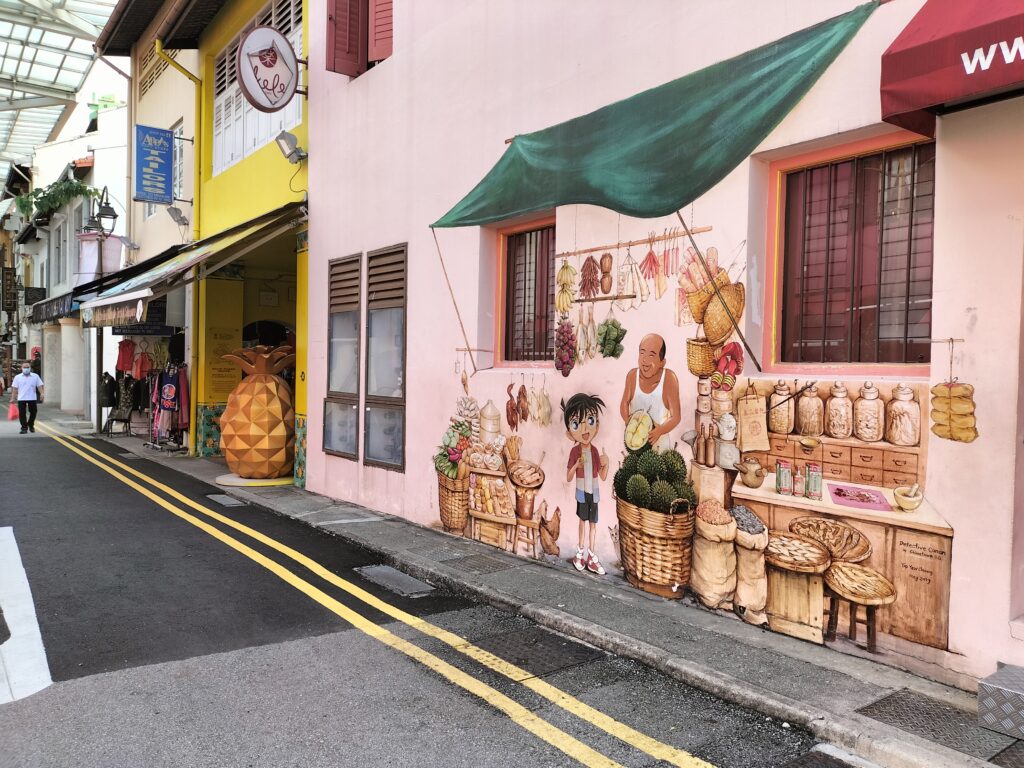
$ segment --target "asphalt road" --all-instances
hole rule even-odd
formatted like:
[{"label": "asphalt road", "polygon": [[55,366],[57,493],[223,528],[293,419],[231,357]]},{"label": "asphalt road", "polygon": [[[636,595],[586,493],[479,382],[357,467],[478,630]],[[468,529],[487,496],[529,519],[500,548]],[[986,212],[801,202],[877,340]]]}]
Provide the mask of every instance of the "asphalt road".
[{"label": "asphalt road", "polygon": [[[293,520],[251,506],[227,507],[208,497],[219,490],[150,461],[125,459],[115,445],[94,439],[67,447],[43,433],[20,436],[15,423],[0,423],[0,530],[11,527],[24,566],[53,684],[28,697],[0,705],[0,764],[3,768],[159,766],[444,766],[676,765],[733,767],[829,764],[807,753],[814,743],[808,734],[681,685],[632,661],[619,659],[536,627],[524,619],[435,590],[421,597],[407,597],[363,577],[357,568],[378,564],[373,555]],[[183,495],[181,500],[122,470],[118,479],[70,448],[108,467],[110,456]],[[302,565],[290,552],[325,567],[320,574]],[[0,609],[7,598],[0,578]],[[510,677],[504,661],[517,665]]]}]

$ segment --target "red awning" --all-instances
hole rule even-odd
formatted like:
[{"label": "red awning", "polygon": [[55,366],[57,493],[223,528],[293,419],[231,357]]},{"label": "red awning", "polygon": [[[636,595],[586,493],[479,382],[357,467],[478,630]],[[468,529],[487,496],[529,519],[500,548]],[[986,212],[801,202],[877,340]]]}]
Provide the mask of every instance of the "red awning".
[{"label": "red awning", "polygon": [[928,136],[934,136],[935,116],[948,108],[1024,89],[1024,0],[928,0],[883,55],[881,65],[881,103],[883,120]]}]

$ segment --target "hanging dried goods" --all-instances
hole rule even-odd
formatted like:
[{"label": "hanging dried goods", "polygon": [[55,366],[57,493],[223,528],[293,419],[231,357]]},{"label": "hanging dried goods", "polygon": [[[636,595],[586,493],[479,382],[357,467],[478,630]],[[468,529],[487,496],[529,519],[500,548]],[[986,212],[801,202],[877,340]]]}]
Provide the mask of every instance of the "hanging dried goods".
[{"label": "hanging dried goods", "polygon": [[606,295],[610,293],[613,287],[612,268],[613,270],[613,258],[611,254],[606,252],[600,257],[600,268],[601,272],[600,283],[600,287],[602,294]]},{"label": "hanging dried goods", "polygon": [[973,397],[974,391],[973,385],[951,381],[938,384],[932,387],[931,412],[932,425],[930,430],[938,437],[955,441],[969,443],[974,441],[979,435],[976,425],[975,406]]},{"label": "hanging dried goods", "polygon": [[506,403],[506,420],[511,430],[516,432],[519,422],[519,413],[517,404],[512,392],[514,385],[510,383],[507,388],[508,400]]},{"label": "hanging dried goods", "polygon": [[611,315],[597,327],[597,343],[601,356],[608,358],[619,358],[625,350],[622,342],[627,332],[617,320]]},{"label": "hanging dried goods", "polygon": [[650,280],[654,279],[660,268],[660,264],[654,249],[653,240],[652,236],[650,247],[645,257],[640,265],[640,269],[641,273],[646,280]]},{"label": "hanging dried goods", "polygon": [[555,299],[556,310],[561,314],[567,314],[572,306],[575,296],[575,284],[576,270],[569,264],[567,259],[563,259],[563,262],[557,274],[556,279],[557,288]]},{"label": "hanging dried goods", "polygon": [[579,322],[576,333],[576,365],[582,365],[587,361],[589,354],[589,342],[588,329],[584,319],[584,313],[581,307],[579,315]]},{"label": "hanging dried goods", "polygon": [[574,367],[576,359],[576,339],[572,324],[567,316],[563,316],[556,330],[555,347],[555,368],[566,378]]},{"label": "hanging dried goods", "polygon": [[601,278],[599,264],[592,254],[585,261],[581,268],[580,279],[579,294],[581,298],[588,299],[596,297],[599,291]]},{"label": "hanging dried goods", "polygon": [[519,417],[520,422],[524,423],[528,421],[530,413],[527,391],[524,384],[519,387],[516,400]]}]

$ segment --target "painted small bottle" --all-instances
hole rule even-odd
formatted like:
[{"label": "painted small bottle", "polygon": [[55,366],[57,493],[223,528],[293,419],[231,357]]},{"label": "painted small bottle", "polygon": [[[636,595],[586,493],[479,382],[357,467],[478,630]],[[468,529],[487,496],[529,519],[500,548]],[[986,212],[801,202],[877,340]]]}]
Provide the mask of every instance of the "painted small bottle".
[{"label": "painted small bottle", "polygon": [[803,497],[805,493],[805,478],[798,467],[796,474],[793,479],[792,494],[795,497]]},{"label": "painted small bottle", "polygon": [[779,380],[769,398],[768,423],[768,430],[773,433],[790,434],[794,430],[795,407],[795,400],[791,398],[791,393],[789,388],[783,380]]},{"label": "painted small bottle", "polygon": [[816,384],[805,389],[800,399],[797,410],[797,417],[799,433],[806,437],[820,437],[824,430],[824,404],[818,395]]},{"label": "painted small bottle", "polygon": [[894,445],[907,446],[916,446],[920,439],[920,427],[921,415],[920,404],[914,400],[914,392],[912,388],[903,383],[899,383],[892,391],[892,398],[886,408],[886,440]]},{"label": "painted small bottle", "polygon": [[878,390],[871,381],[866,381],[859,391],[860,397],[854,404],[854,433],[857,439],[867,442],[876,442],[882,440],[884,435],[885,415],[885,407]]},{"label": "painted small bottle", "polygon": [[837,381],[830,389],[830,395],[826,407],[826,414],[825,431],[828,436],[839,439],[846,439],[851,436],[853,429],[853,402],[849,399],[847,389],[842,383]]}]

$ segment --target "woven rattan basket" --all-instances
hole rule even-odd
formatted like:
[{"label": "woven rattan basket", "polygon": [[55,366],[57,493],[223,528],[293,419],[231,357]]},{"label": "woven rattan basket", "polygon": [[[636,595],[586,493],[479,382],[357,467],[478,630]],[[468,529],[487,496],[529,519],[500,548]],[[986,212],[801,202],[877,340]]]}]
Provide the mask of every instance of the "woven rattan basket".
[{"label": "woven rattan basket", "polygon": [[444,529],[449,532],[462,535],[468,518],[469,498],[469,477],[458,479],[452,479],[438,472],[438,490],[440,517]]},{"label": "woven rattan basket", "polygon": [[728,314],[738,323],[742,316],[745,305],[745,289],[743,283],[737,283],[720,288],[721,299],[717,296],[710,302],[705,312],[703,321],[705,334],[711,345],[717,346],[725,342],[734,331],[734,325]]},{"label": "woven rattan basket", "polygon": [[686,339],[686,352],[688,369],[694,376],[709,376],[716,371],[716,362],[714,356],[714,350],[707,338],[698,337]]},{"label": "woven rattan basket", "polygon": [[673,505],[673,513],[665,514],[638,507],[620,499],[616,499],[616,508],[619,524],[619,539],[621,562],[628,581],[639,589],[668,598],[681,599],[690,580],[694,514],[687,501],[678,499]]},{"label": "woven rattan basket", "polygon": [[707,283],[696,291],[688,292],[686,296],[687,302],[695,322],[699,324],[703,323],[706,310],[712,298],[715,294],[715,284],[720,289],[730,282],[727,272],[723,269],[718,272],[713,281]]}]

